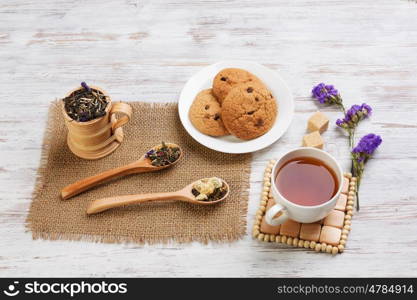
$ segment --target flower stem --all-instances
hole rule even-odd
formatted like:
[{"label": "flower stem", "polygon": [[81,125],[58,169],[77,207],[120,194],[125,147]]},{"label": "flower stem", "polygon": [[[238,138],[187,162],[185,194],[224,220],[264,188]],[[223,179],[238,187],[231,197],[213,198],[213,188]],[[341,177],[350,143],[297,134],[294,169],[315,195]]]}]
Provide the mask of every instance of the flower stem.
[{"label": "flower stem", "polygon": [[354,130],[356,129],[350,129],[348,130],[349,136],[349,147],[352,149],[354,146]]},{"label": "flower stem", "polygon": [[337,103],[338,106],[343,113],[346,114],[346,111],[344,105],[341,103]]},{"label": "flower stem", "polygon": [[356,192],[355,190],[356,196],[356,198],[357,202],[356,200],[357,207],[357,211],[361,210],[360,209],[359,200],[359,187],[360,181],[361,180],[357,179],[356,188]]},{"label": "flower stem", "polygon": [[360,210],[359,197],[359,190],[361,179],[364,169],[364,163],[362,162],[358,162],[356,157],[353,154],[352,157],[352,172],[353,176],[357,178],[356,186],[356,190],[355,195],[356,193],[356,206],[358,212]]}]

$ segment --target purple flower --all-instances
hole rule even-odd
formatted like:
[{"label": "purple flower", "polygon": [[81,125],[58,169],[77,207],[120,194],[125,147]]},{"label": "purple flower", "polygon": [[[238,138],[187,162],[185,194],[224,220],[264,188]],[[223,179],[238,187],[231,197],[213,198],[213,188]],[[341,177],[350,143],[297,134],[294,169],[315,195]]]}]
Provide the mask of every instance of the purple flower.
[{"label": "purple flower", "polygon": [[373,134],[369,134],[365,136],[361,138],[361,139],[355,148],[353,148],[352,153],[354,155],[358,162],[362,162],[368,159],[374,152],[379,146],[382,142],[382,138],[380,136]]},{"label": "purple flower", "polygon": [[362,113],[367,116],[370,116],[372,112],[372,108],[368,105],[365,103],[363,103],[361,109]]},{"label": "purple flower", "polygon": [[85,112],[81,112],[79,115],[79,120],[80,122],[84,122],[89,121],[88,115],[89,114]]},{"label": "purple flower", "polygon": [[325,85],[324,83],[320,83],[312,89],[312,97],[318,100],[321,104],[328,103],[341,103],[342,101],[339,94],[338,90],[335,89],[333,85]]},{"label": "purple flower", "polygon": [[353,105],[346,113],[346,114],[345,118],[350,121],[357,122],[357,113],[361,110],[361,106],[359,105]]},{"label": "purple flower", "polygon": [[337,126],[342,127],[343,125],[343,120],[341,119],[337,119],[336,124]]},{"label": "purple flower", "polygon": [[359,201],[358,192],[362,176],[365,168],[365,164],[382,142],[382,138],[380,136],[373,134],[368,134],[361,138],[357,146],[353,148],[351,152],[352,158],[352,171],[355,177],[357,177],[357,181],[356,185],[357,187],[356,191],[357,203],[357,208],[359,211]]},{"label": "purple flower", "polygon": [[81,86],[86,90],[89,92],[91,91],[91,89],[85,82],[81,82]]},{"label": "purple flower", "polygon": [[371,107],[365,103],[361,104],[363,105],[353,105],[346,113],[344,118],[343,119],[339,119],[336,121],[336,125],[340,127],[345,129],[352,128],[356,127],[359,122],[365,118],[366,118],[371,115],[372,111]]},{"label": "purple flower", "polygon": [[148,157],[154,154],[155,152],[155,150],[151,149],[153,150],[151,150],[146,153],[146,157]]}]

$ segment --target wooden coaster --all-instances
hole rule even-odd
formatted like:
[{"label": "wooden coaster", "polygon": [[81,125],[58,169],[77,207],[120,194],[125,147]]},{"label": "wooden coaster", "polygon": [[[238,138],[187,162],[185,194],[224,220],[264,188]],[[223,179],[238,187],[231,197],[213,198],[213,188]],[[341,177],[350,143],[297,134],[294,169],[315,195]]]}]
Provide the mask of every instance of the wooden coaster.
[{"label": "wooden coaster", "polygon": [[335,207],[326,218],[314,223],[299,223],[293,220],[289,220],[278,226],[272,226],[266,223],[264,216],[267,209],[274,205],[275,201],[270,192],[270,181],[272,168],[276,161],[271,159],[266,169],[264,175],[262,192],[260,206],[256,214],[253,229],[253,237],[264,242],[270,242],[281,243],[296,247],[304,248],[322,252],[330,253],[334,255],[344,251],[348,236],[351,229],[351,221],[353,216],[356,186],[357,179],[349,173],[345,173],[342,191]]}]

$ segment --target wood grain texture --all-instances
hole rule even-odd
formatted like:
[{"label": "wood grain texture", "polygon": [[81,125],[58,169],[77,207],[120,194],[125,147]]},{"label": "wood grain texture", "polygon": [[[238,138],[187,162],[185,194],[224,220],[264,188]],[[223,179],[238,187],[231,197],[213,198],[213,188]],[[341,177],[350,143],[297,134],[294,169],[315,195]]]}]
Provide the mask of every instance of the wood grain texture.
[{"label": "wood grain texture", "polygon": [[[51,1],[14,0],[0,3],[0,188],[0,276],[293,276],[417,276],[417,186],[415,179],[417,136],[415,114],[417,110],[417,4],[413,1],[372,0],[334,1],[150,1]],[[63,96],[83,80],[105,88],[114,100],[177,101],[181,89],[189,77],[204,66],[225,59],[253,60],[277,70],[288,83],[294,94],[296,103],[296,115],[291,127],[278,143],[255,154],[252,169],[248,223],[249,233],[259,201],[263,169],[268,160],[300,144],[308,118],[319,106],[309,99],[311,87],[321,81],[333,83],[341,92],[346,103],[351,104],[367,101],[374,109],[374,115],[359,127],[358,136],[371,132],[382,134],[384,141],[375,158],[369,162],[361,191],[361,212],[355,216],[345,253],[334,257],[284,246],[259,243],[248,236],[233,244],[197,244],[145,246],[130,244],[99,244],[80,242],[32,240],[30,233],[25,233],[24,224],[30,202],[40,155],[42,138],[49,101]],[[327,150],[348,166],[347,142],[333,124],[340,114],[332,108],[320,107],[331,118],[330,129],[324,135]]]}]

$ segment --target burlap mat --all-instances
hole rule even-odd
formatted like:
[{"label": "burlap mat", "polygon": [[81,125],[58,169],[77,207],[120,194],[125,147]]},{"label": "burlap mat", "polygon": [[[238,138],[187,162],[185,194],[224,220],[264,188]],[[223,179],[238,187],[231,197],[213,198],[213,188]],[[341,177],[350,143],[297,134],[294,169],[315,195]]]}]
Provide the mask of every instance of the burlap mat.
[{"label": "burlap mat", "polygon": [[[134,111],[132,120],[124,127],[125,137],[123,144],[111,155],[96,161],[83,160],[72,154],[66,144],[66,130],[59,106],[54,102],[50,107],[48,125],[45,135],[41,161],[32,202],[27,220],[27,226],[35,238],[51,239],[82,240],[113,243],[118,242],[152,243],[173,241],[184,242],[233,241],[243,236],[246,229],[246,221],[251,155],[232,155],[215,152],[200,145],[186,133],[179,119],[176,104],[149,104],[138,102],[130,102]],[[175,201],[161,203],[155,202],[111,210],[95,215],[87,216],[85,212],[88,205],[92,200],[115,195],[170,191],[175,191],[198,179],[218,175],[230,184],[231,192],[227,200],[217,205],[209,206],[199,206]],[[117,179],[65,201],[59,199],[59,192],[65,186],[81,178],[92,175],[107,169],[133,162],[154,145],[158,144],[162,141],[178,143],[184,149],[184,158],[176,166],[156,173],[138,174]]]}]

